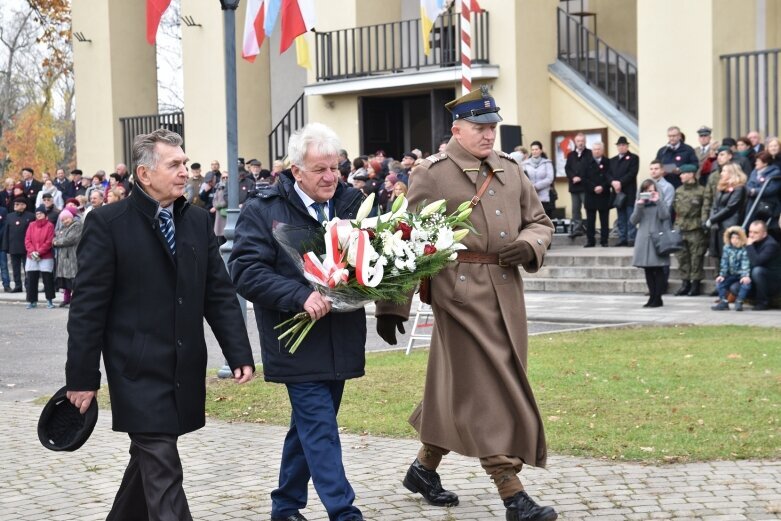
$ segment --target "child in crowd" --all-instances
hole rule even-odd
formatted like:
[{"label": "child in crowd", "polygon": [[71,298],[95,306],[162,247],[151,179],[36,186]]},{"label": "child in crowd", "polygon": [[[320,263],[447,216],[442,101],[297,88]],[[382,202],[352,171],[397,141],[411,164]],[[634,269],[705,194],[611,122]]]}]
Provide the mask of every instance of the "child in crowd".
[{"label": "child in crowd", "polygon": [[746,247],[747,239],[744,229],[739,226],[731,226],[724,231],[723,238],[724,247],[720,263],[719,275],[716,279],[718,293],[720,299],[719,303],[711,307],[712,310],[729,310],[727,296],[730,286],[736,282],[740,282],[739,291],[735,303],[735,311],[743,311],[743,303],[751,288],[750,263]]}]

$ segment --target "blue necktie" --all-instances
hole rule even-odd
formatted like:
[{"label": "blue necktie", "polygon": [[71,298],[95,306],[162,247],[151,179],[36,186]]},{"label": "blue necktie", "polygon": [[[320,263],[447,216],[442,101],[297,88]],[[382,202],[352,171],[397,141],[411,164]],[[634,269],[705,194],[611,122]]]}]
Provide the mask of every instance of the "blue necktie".
[{"label": "blue necktie", "polygon": [[174,229],[172,220],[173,220],[171,212],[166,209],[162,209],[159,214],[160,226],[161,231],[165,239],[172,254],[175,255],[176,251]]},{"label": "blue necktie", "polygon": [[316,202],[311,205],[314,207],[317,216],[318,222],[322,223],[323,221],[327,221],[328,219],[325,213],[325,208],[327,208],[328,203],[318,203]]}]

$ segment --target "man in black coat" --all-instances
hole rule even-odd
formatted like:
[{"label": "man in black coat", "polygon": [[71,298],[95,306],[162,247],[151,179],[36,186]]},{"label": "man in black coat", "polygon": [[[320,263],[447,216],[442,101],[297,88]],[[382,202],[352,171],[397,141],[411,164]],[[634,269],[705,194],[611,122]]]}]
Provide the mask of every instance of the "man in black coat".
[{"label": "man in black coat", "polygon": [[623,202],[615,205],[617,212],[617,224],[619,232],[619,241],[615,246],[634,246],[637,229],[629,220],[633,211],[636,198],[637,184],[637,177],[639,170],[639,157],[629,151],[629,143],[626,137],[620,136],[616,143],[618,154],[610,159],[610,168],[612,179],[611,184],[616,198],[621,193],[625,194]]},{"label": "man in black coat", "polygon": [[565,166],[565,172],[568,179],[569,191],[571,196],[572,208],[571,227],[569,235],[571,238],[583,235],[582,215],[581,210],[585,201],[584,198],[585,187],[584,182],[585,172],[593,162],[592,152],[586,146],[586,138],[583,133],[579,133],[574,137],[575,149],[567,155]]},{"label": "man in black coat", "polygon": [[75,190],[72,181],[68,180],[64,169],[58,168],[55,174],[55,178],[52,180],[54,185],[61,193],[63,201],[74,196],[75,194]]},{"label": "man in black coat", "polygon": [[0,249],[8,254],[11,259],[11,265],[13,273],[14,283],[13,293],[20,293],[23,291],[22,278],[22,266],[27,254],[26,250],[25,239],[27,228],[31,222],[35,220],[34,214],[27,211],[27,200],[23,195],[15,199],[13,203],[14,211],[8,214],[5,224],[6,228],[2,238],[2,246]]},{"label": "man in black coat", "polygon": [[24,195],[27,199],[27,208],[31,209],[35,207],[38,192],[43,188],[43,184],[34,178],[34,169],[27,167],[21,169],[22,184],[24,192]]},{"label": "man in black coat", "polygon": [[600,219],[600,245],[607,248],[609,236],[610,184],[612,180],[609,161],[604,155],[604,143],[599,142],[592,144],[592,161],[585,170],[583,179],[585,200],[584,200],[587,216],[587,242],[584,247],[595,247],[595,227],[597,213]]},{"label": "man in black coat", "polygon": [[680,166],[684,164],[689,164],[699,167],[699,160],[696,153],[693,148],[684,142],[680,128],[676,126],[670,126],[667,131],[668,143],[660,148],[656,155],[656,159],[661,161],[662,166],[665,173],[665,180],[672,184],[674,189],[681,185],[680,174]]},{"label": "man in black coat", "polygon": [[[266,381],[285,383],[292,408],[290,427],[283,446],[278,488],[271,492],[271,521],[305,521],[300,512],[307,505],[307,488],[310,477],[331,521],[362,521],[362,513],[353,504],[355,494],[345,475],[336,417],[346,380],[364,375],[366,328],[364,308],[355,311],[331,313],[331,302],[311,287],[288,253],[283,250],[272,234],[275,223],[293,225],[300,235],[298,241],[306,253],[308,238],[323,235],[322,222],[335,217],[354,219],[363,200],[361,192],[340,182],[338,155],[341,145],[332,130],[320,123],[311,123],[291,136],[288,149],[292,172],[281,174],[277,183],[254,193],[244,206],[238,220],[234,247],[229,262],[230,272],[239,293],[253,303],[261,342],[264,374]],[[283,332],[273,328],[303,310],[316,324],[293,355],[277,337]]]},{"label": "man in black coat", "polygon": [[767,310],[771,300],[781,293],[781,246],[772,236],[768,235],[767,226],[763,220],[756,220],[749,225],[749,235],[746,249],[751,265],[751,283],[755,301],[753,310],[758,311]]},{"label": "man in black coat", "polygon": [[183,474],[176,444],[179,436],[205,426],[205,379],[207,355],[202,319],[207,320],[238,383],[251,380],[254,369],[253,357],[239,303],[219,251],[207,212],[189,205],[183,196],[188,174],[180,135],[163,129],[135,138],[133,154],[137,187],[126,200],[96,208],[87,215],[77,253],[78,268],[68,323],[68,350],[66,366],[67,397],[84,414],[100,385],[99,361],[102,352],[108,380],[114,430],[130,434],[130,461],[107,520],[153,519],[160,521],[192,520],[182,485]]}]

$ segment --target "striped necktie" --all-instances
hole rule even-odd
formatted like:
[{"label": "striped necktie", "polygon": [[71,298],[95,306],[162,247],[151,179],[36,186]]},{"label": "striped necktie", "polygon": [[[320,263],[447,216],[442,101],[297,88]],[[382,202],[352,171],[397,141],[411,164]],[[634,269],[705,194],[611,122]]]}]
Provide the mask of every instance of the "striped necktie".
[{"label": "striped necktie", "polygon": [[176,251],[175,238],[172,214],[168,209],[162,209],[160,212],[158,217],[160,221],[160,229],[165,239],[172,254],[175,255]]},{"label": "striped necktie", "polygon": [[325,213],[325,208],[327,208],[328,203],[319,203],[315,202],[311,204],[315,211],[317,216],[317,220],[321,223],[328,220],[328,219]]}]

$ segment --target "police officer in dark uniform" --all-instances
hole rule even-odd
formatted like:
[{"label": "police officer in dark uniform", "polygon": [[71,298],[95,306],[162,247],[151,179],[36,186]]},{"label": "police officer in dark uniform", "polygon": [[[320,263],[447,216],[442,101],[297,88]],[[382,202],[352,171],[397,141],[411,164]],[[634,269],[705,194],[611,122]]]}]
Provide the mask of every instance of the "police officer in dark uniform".
[{"label": "police officer in dark uniform", "polygon": [[674,207],[676,214],[676,227],[681,230],[683,241],[683,249],[676,253],[682,278],[682,285],[674,295],[679,296],[685,295],[696,296],[700,294],[701,281],[704,276],[703,266],[704,258],[707,247],[707,240],[701,224],[708,219],[708,215],[705,209],[705,188],[697,182],[695,175],[697,168],[690,164],[683,164],[680,168],[680,177],[682,185],[675,190]]}]

